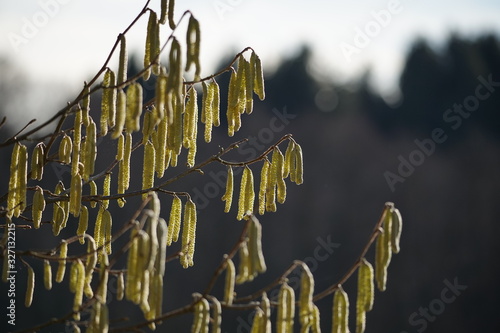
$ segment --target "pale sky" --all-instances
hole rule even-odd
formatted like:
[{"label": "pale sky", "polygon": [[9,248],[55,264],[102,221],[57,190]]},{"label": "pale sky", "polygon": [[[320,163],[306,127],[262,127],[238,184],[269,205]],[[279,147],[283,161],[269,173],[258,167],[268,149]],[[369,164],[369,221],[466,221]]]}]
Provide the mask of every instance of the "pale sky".
[{"label": "pale sky", "polygon": [[[487,32],[500,33],[500,0],[455,1],[417,0],[383,1],[373,0],[341,1],[312,0],[308,1],[288,0],[200,0],[178,1],[175,13],[176,20],[188,8],[200,22],[202,35],[201,55],[203,76],[210,74],[221,58],[249,46],[253,47],[260,56],[265,67],[271,69],[282,58],[293,56],[300,45],[308,44],[313,48],[314,58],[313,70],[338,82],[345,82],[355,77],[371,65],[376,88],[383,92],[391,91],[395,86],[407,48],[418,37],[423,36],[437,45],[448,37],[451,32],[458,32],[461,36],[472,37]],[[118,35],[131,21],[145,4],[144,0],[54,0],[22,1],[0,0],[0,56],[8,57],[39,85],[63,84],[70,92],[75,92],[101,67]],[[127,36],[130,54],[135,49],[142,58],[147,17],[145,15]],[[150,6],[159,11],[160,0],[152,0]],[[184,40],[185,30],[181,29],[177,35],[180,40]],[[167,26],[160,32],[165,36],[171,33]]]}]

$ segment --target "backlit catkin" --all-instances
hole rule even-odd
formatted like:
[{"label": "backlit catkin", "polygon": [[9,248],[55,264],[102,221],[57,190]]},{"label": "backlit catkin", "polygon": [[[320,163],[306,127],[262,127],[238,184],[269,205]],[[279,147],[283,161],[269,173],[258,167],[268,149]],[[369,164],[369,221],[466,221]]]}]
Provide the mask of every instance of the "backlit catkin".
[{"label": "backlit catkin", "polygon": [[225,277],[224,298],[224,302],[228,305],[232,305],[234,296],[234,290],[236,278],[236,269],[233,261],[229,258],[226,261],[226,273]]},{"label": "backlit catkin", "polygon": [[225,201],[225,205],[224,212],[228,213],[231,207],[233,194],[234,181],[234,177],[232,168],[230,165],[228,168],[228,172],[226,182],[226,190],[224,194],[221,199]]},{"label": "backlit catkin", "polygon": [[349,309],[349,302],[347,294],[343,289],[341,285],[339,285],[337,290],[335,291],[333,299],[332,322],[332,333],[349,333],[348,323]]},{"label": "backlit catkin", "polygon": [[33,196],[32,211],[32,216],[34,228],[36,229],[40,228],[41,223],[42,213],[45,209],[45,201],[42,188],[40,186],[36,186],[36,188]]}]

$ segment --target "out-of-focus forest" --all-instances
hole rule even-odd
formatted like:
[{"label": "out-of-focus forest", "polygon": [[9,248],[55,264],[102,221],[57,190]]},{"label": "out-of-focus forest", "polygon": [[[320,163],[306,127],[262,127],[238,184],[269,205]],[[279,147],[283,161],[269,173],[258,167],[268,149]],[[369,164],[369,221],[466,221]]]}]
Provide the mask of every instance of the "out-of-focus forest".
[{"label": "out-of-focus forest", "polygon": [[[385,201],[393,201],[403,215],[402,250],[390,264],[387,292],[376,292],[374,309],[367,314],[367,332],[499,332],[500,325],[497,319],[499,287],[498,283],[500,242],[496,239],[500,233],[500,175],[500,44],[497,37],[490,35],[469,39],[454,34],[437,50],[424,40],[415,41],[408,52],[399,81],[400,94],[391,100],[383,99],[370,84],[370,72],[347,85],[338,85],[339,78],[332,77],[330,81],[316,79],[309,70],[311,52],[306,46],[297,54],[284,60],[266,80],[266,101],[256,104],[252,115],[244,118],[242,130],[233,138],[227,138],[224,125],[214,131],[213,145],[205,145],[200,140],[197,160],[201,161],[230,143],[246,137],[251,139],[230,155],[235,160],[246,160],[255,157],[283,135],[291,132],[304,149],[304,185],[289,184],[286,204],[279,206],[277,213],[267,213],[259,219],[263,226],[263,250],[269,270],[249,284],[238,286],[236,290],[241,296],[258,290],[275,279],[296,259],[305,260],[316,278],[316,291],[320,291],[340,279],[357,258],[379,217]],[[224,191],[225,167],[213,164],[201,175],[193,175],[174,185],[174,190],[190,191],[199,209],[195,266],[184,271],[177,262],[168,263],[165,283],[164,312],[189,302],[192,292],[202,291],[222,257],[233,245],[241,230],[241,223],[236,221],[234,210],[224,215],[221,197]],[[63,313],[72,301],[63,282],[49,293],[38,285],[29,317],[18,306],[19,330]],[[0,66],[0,115],[6,114],[3,106],[13,102],[19,87],[12,86],[16,72],[5,63]],[[250,332],[249,312],[225,311],[223,315],[223,332]],[[123,300],[111,314],[111,321],[121,321],[124,317],[141,318],[140,310]],[[192,315],[188,314],[173,319],[165,324],[163,331],[182,332],[191,324]],[[331,297],[319,302],[323,331],[328,332],[331,326]],[[0,151],[1,194],[6,192],[9,157],[5,148]],[[115,224],[128,219],[136,207],[132,201],[122,209],[112,208]],[[351,299],[351,329],[354,325],[356,281],[355,276],[344,287]],[[17,230],[18,249],[28,249],[34,241],[28,230]],[[69,178],[69,173],[63,167],[45,171],[46,181]],[[109,142],[100,146],[98,154],[114,156],[115,143]],[[4,125],[0,130],[3,139],[17,130]],[[47,227],[47,237],[43,248],[57,244]],[[154,83],[146,87],[146,99],[153,97]],[[221,91],[227,91],[227,74],[220,81]],[[142,161],[135,161],[132,174],[140,172]],[[74,234],[76,226],[66,228],[64,237]],[[70,331],[69,327],[56,327],[48,332]],[[172,200],[164,196],[163,206],[169,207]],[[110,162],[105,158],[99,161],[102,168]],[[140,188],[140,176],[131,186]],[[134,73],[134,60],[128,73]],[[370,251],[367,259],[372,260],[374,253]],[[92,107],[101,105],[96,99]],[[221,293],[222,283],[215,289]],[[1,294],[6,292],[2,283]]]}]

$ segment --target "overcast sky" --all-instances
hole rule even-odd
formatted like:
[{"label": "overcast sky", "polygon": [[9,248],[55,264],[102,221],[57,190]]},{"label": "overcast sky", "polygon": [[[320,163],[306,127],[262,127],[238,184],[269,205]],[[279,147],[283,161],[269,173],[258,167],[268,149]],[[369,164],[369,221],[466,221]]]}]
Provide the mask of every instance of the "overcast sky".
[{"label": "overcast sky", "polygon": [[[322,0],[299,1],[293,0],[202,0],[178,1],[175,14],[177,20],[185,9],[191,9],[201,25],[202,41],[201,45],[203,74],[209,75],[220,58],[251,45],[261,57],[265,67],[271,69],[281,58],[293,56],[300,45],[309,44],[315,53],[313,69],[339,82],[350,80],[371,65],[377,89],[388,92],[394,88],[407,48],[415,38],[423,36],[437,45],[453,31],[469,38],[487,32],[500,33],[500,0],[464,0],[460,1],[442,0],[410,0],[392,1],[358,0],[354,1]],[[22,1],[0,0],[0,56],[9,57],[35,80],[42,82],[62,82],[70,89],[76,90],[100,68],[117,36],[132,20],[144,5],[144,0],[54,0]],[[147,17],[143,17],[127,37],[131,53],[134,48],[142,57]],[[159,11],[159,0],[152,0],[150,6]],[[167,26],[162,29],[163,37],[170,33]],[[184,39],[183,29],[178,38]]]}]

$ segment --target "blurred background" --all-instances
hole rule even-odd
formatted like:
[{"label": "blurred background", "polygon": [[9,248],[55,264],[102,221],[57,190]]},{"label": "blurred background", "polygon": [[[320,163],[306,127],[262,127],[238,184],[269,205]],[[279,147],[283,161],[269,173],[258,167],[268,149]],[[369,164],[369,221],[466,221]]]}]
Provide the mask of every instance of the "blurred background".
[{"label": "blurred background", "polygon": [[[263,226],[263,249],[269,271],[235,290],[242,296],[262,288],[284,272],[295,259],[307,261],[316,279],[316,293],[339,280],[358,257],[382,211],[385,201],[393,201],[403,215],[402,249],[390,264],[387,291],[376,293],[374,309],[367,314],[367,332],[498,332],[500,325],[495,318],[498,309],[499,241],[495,240],[500,231],[498,197],[500,190],[500,43],[500,3],[493,1],[360,1],[353,3],[334,1],[219,1],[177,1],[176,18],[189,8],[201,23],[203,77],[227,65],[237,52],[251,45],[262,59],[266,75],[266,101],[255,103],[253,115],[243,118],[243,128],[232,138],[227,138],[225,123],[215,130],[213,142],[207,145],[199,139],[198,162],[214,154],[220,147],[249,136],[252,140],[227,157],[239,161],[251,159],[289,132],[304,148],[304,185],[288,184],[287,202],[259,219]],[[32,117],[42,122],[63,107],[101,67],[118,35],[144,6],[144,1],[80,1],[44,0],[28,3],[0,1],[0,118],[8,117],[0,132],[0,143],[20,130]],[[184,271],[176,261],[167,265],[164,312],[189,303],[192,293],[203,290],[223,255],[233,247],[243,224],[235,220],[235,209],[224,215],[222,197],[225,167],[211,164],[203,175],[191,175],[168,189],[190,191],[199,209],[196,266]],[[18,274],[17,331],[67,313],[72,305],[65,282],[46,293],[39,279],[31,309],[23,308],[25,274]],[[37,231],[17,230],[17,249],[47,249],[58,245],[48,226]],[[128,35],[130,75],[140,70],[147,17],[143,17]],[[112,322],[126,326],[125,316],[135,323],[142,318],[138,307],[114,300],[115,279],[111,279],[109,300],[113,303]],[[252,318],[249,312],[224,311],[222,332],[249,332]],[[69,168],[55,164],[46,168],[42,184],[54,184],[58,179],[69,184]],[[100,141],[97,171],[105,169],[115,154],[115,142]],[[187,332],[193,316],[187,313],[163,324],[163,331]],[[132,199],[122,210],[112,206],[115,227],[128,220],[139,204]],[[331,331],[331,296],[319,301],[323,331]],[[354,276],[344,287],[351,298],[351,327],[354,331],[356,280]],[[0,174],[7,175],[11,148],[0,148]],[[163,217],[167,218],[172,198],[162,195]],[[91,104],[94,119],[99,114],[100,96],[94,95]],[[55,325],[40,332],[72,332],[70,327]],[[145,96],[153,97],[154,81],[144,82]],[[62,236],[69,237],[75,234],[76,223],[69,223]],[[218,79],[224,97],[227,90],[227,73]],[[6,193],[8,177],[0,178],[0,194]],[[142,156],[140,152],[132,171],[141,172]],[[0,331],[12,331],[3,314]],[[1,284],[1,299],[7,299],[7,285]],[[222,283],[216,284],[215,295],[221,295]],[[165,177],[175,175],[179,169],[169,169]],[[33,267],[41,273],[41,265],[33,260]],[[152,1],[151,7],[159,10],[159,1]],[[131,188],[141,188],[138,178]],[[372,263],[374,254],[371,250],[367,257]]]}]

